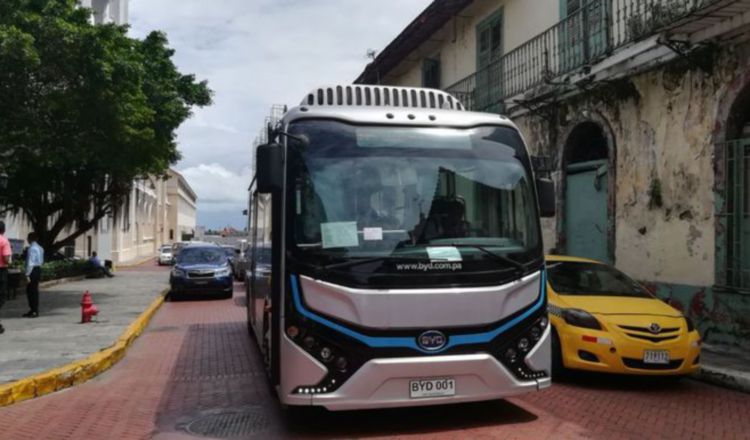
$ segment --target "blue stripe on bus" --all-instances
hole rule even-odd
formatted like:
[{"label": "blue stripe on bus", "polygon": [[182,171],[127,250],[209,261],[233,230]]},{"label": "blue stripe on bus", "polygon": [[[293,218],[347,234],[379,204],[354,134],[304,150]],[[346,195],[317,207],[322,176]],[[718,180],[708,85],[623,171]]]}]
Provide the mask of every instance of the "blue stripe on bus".
[{"label": "blue stripe on bus", "polygon": [[318,315],[305,308],[302,303],[297,276],[293,275],[290,276],[293,300],[297,311],[305,317],[338,332],[342,333],[361,342],[370,347],[377,348],[407,348],[430,354],[439,353],[455,346],[475,344],[488,343],[499,335],[526,319],[543,305],[546,294],[546,273],[542,269],[540,279],[540,292],[539,297],[535,303],[520,315],[493,330],[487,332],[471,334],[448,335],[448,344],[439,350],[428,351],[419,347],[416,342],[416,337],[375,337],[362,334]]}]

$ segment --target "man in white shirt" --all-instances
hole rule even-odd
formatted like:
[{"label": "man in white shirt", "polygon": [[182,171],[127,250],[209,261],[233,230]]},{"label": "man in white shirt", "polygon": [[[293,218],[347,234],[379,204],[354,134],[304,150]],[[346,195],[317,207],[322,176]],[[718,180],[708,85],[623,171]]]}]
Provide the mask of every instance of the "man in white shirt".
[{"label": "man in white shirt", "polygon": [[31,318],[38,318],[39,298],[39,283],[41,275],[41,267],[44,262],[44,250],[37,242],[38,237],[34,231],[28,234],[27,239],[30,245],[27,252],[26,269],[26,275],[28,283],[26,289],[30,311],[21,316]]}]

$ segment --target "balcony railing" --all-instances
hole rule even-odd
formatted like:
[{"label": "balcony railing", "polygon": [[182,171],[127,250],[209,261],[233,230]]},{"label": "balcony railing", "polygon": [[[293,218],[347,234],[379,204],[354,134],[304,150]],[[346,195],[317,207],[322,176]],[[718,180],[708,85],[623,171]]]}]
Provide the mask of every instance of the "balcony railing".
[{"label": "balcony railing", "polygon": [[550,28],[473,74],[450,86],[445,89],[459,100],[469,109],[481,111],[501,111],[505,99],[597,62],[608,56],[619,47],[647,37],[679,21],[694,12],[718,0],[589,0],[580,8]]}]

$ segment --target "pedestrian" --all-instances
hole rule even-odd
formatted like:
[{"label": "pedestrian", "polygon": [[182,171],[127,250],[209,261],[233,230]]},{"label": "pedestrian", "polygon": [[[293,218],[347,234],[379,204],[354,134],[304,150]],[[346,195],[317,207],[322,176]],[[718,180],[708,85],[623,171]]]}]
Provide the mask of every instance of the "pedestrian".
[{"label": "pedestrian", "polygon": [[104,275],[110,278],[114,276],[109,269],[102,262],[98,257],[97,251],[93,251],[91,255],[89,262],[95,274],[100,275]]},{"label": "pedestrian", "polygon": [[[5,232],[6,226],[4,222],[0,220],[0,309],[4,304],[7,298],[8,282],[8,268],[11,263],[11,258],[12,252],[9,240],[5,236]],[[0,334],[4,334],[5,330],[1,323],[0,326]]]},{"label": "pedestrian", "polygon": [[29,243],[29,247],[27,253],[26,266],[27,288],[27,297],[30,309],[23,317],[32,318],[38,317],[39,301],[39,285],[41,274],[41,267],[44,261],[44,250],[37,242],[38,238],[36,232],[30,232],[27,237]]}]

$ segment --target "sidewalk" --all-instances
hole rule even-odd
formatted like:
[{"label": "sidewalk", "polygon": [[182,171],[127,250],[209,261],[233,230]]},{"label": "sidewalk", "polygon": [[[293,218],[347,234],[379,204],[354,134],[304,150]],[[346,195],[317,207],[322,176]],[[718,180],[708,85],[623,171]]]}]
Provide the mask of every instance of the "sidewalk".
[{"label": "sidewalk", "polygon": [[[16,299],[8,301],[0,311],[0,321],[7,330],[0,337],[0,385],[10,382],[82,359],[112,345],[124,331],[157,297],[168,285],[168,272],[155,269],[149,266],[121,271],[114,278],[88,279],[61,284],[40,290],[40,317],[33,319],[21,317],[28,309],[25,293],[20,290]],[[100,311],[95,323],[80,324],[80,302],[84,290],[89,290]]]},{"label": "sidewalk", "polygon": [[696,377],[696,379],[744,392],[750,393],[750,353],[740,350],[722,346],[704,344],[702,348],[701,359],[701,371]]}]

